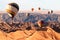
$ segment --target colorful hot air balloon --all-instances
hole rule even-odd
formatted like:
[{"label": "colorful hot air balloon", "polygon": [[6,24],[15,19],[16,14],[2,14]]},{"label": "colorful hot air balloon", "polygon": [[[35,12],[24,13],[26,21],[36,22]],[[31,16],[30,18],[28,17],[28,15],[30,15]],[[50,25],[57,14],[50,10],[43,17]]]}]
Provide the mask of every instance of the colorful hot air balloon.
[{"label": "colorful hot air balloon", "polygon": [[12,16],[12,20],[13,18],[19,10],[19,8],[18,4],[14,3],[9,3],[7,6],[6,11]]}]

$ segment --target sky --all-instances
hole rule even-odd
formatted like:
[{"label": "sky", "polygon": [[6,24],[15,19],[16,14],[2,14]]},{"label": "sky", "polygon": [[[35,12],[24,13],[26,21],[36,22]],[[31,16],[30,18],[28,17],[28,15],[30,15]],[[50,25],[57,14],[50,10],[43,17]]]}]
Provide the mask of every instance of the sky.
[{"label": "sky", "polygon": [[6,9],[6,5],[12,2],[14,2],[18,4],[21,11],[22,10],[31,10],[31,8],[35,8],[33,9],[37,10],[39,6],[41,9],[42,10],[46,10],[44,9],[49,10],[47,9],[56,10],[60,10],[60,0],[0,0],[0,10],[5,10]]}]

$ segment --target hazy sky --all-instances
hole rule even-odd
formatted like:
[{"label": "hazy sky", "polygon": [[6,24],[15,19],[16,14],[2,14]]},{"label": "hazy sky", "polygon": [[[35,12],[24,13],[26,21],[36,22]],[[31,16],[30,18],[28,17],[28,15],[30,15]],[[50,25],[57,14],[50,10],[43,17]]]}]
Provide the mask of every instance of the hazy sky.
[{"label": "hazy sky", "polygon": [[60,10],[60,0],[0,0],[0,10],[5,10],[7,4],[12,2],[16,2],[19,6],[21,10],[30,10],[31,8],[35,8],[37,11],[38,6],[39,7],[42,9],[49,9],[56,10]]}]

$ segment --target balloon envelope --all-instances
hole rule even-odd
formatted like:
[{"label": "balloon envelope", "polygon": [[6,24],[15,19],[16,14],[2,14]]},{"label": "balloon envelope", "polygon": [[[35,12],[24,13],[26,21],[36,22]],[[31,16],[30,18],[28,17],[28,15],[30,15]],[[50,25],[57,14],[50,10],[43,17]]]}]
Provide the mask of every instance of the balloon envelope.
[{"label": "balloon envelope", "polygon": [[13,18],[18,11],[19,11],[19,7],[18,4],[14,3],[9,3],[6,8],[6,12],[7,12],[12,15]]}]

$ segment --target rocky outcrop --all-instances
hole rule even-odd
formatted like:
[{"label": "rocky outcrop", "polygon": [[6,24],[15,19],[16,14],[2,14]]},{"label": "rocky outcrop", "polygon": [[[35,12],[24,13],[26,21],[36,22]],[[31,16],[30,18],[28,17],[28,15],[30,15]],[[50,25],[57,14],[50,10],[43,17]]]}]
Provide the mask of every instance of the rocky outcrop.
[{"label": "rocky outcrop", "polygon": [[41,31],[31,30],[27,31],[29,30],[22,31],[18,30],[18,31],[8,33],[1,31],[0,32],[0,40],[60,40],[60,33],[55,32],[54,30],[49,27],[48,27],[46,31],[42,31],[41,29]]}]

